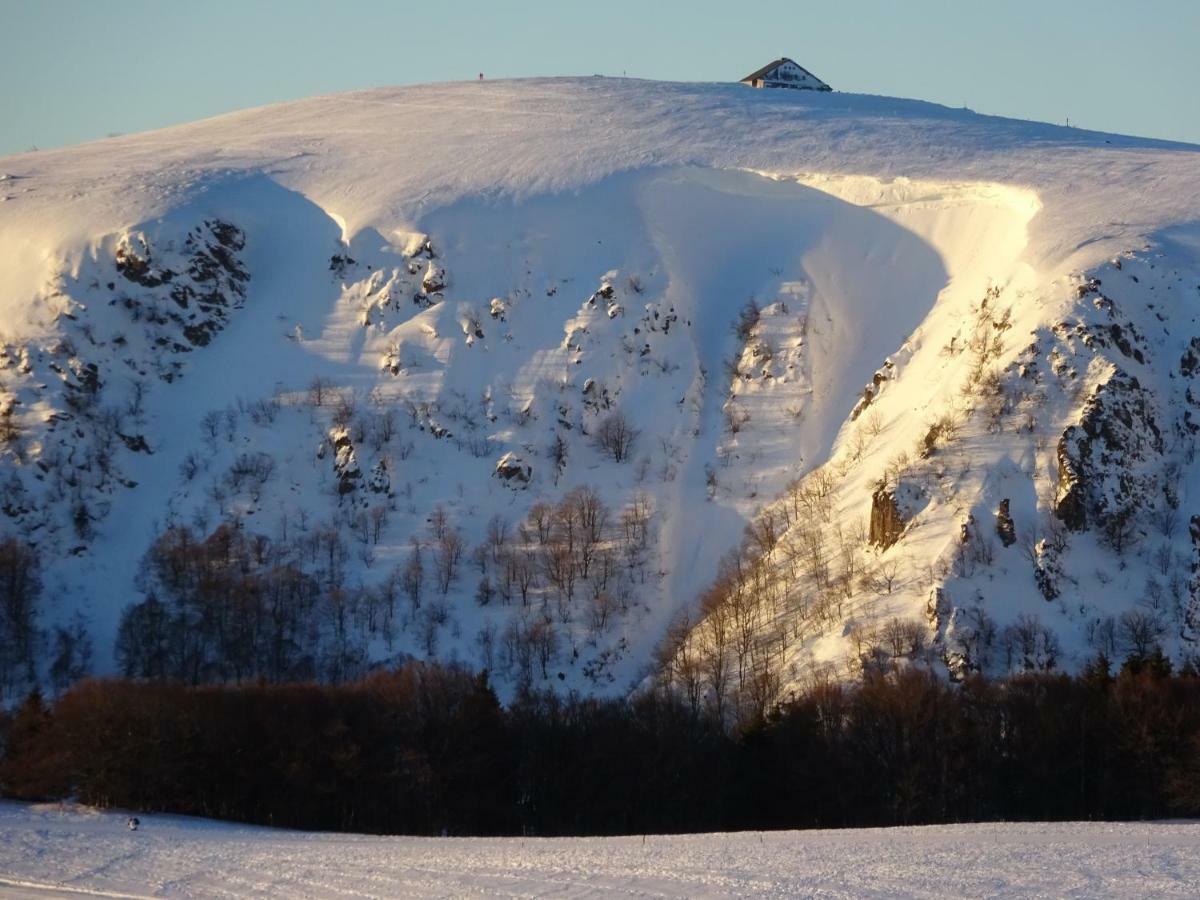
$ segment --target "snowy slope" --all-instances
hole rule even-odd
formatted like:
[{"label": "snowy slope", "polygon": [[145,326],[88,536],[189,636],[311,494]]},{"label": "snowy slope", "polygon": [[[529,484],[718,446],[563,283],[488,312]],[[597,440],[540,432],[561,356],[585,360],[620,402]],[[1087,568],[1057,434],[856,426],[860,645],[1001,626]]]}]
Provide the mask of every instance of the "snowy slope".
[{"label": "snowy slope", "polygon": [[198,897],[466,896],[601,896],[712,897],[757,896],[1020,897],[1051,896],[1110,897],[1190,897],[1200,876],[1200,825],[1183,823],[1121,823],[987,824],[908,828],[601,838],[392,838],[277,831],[168,816],[143,816],[140,831],[128,833],[123,816],[73,807],[26,806],[0,803],[0,893],[14,898],[80,895]]},{"label": "snowy slope", "polygon": [[[773,695],[822,666],[880,655],[891,620],[917,624],[886,656],[926,658],[950,671],[1077,665],[1105,642],[1118,652],[1120,615],[1152,595],[1155,638],[1178,656],[1190,651],[1192,437],[1184,418],[1194,366],[1184,364],[1200,295],[1200,149],[983,116],[914,101],[604,79],[554,79],[377,90],[281,104],[158,132],[0,160],[0,407],[13,435],[3,448],[4,529],[35,541],[45,564],[50,621],[83,610],[107,668],[120,610],[163,586],[136,574],[154,535],[184,525],[201,539],[225,520],[271,540],[261,565],[301,569],[314,579],[314,670],[339,675],[405,652],[487,664],[507,686],[525,678],[591,690],[624,691],[640,677],[674,616],[698,620],[697,600],[748,523],[771,521],[749,567],[754,603],[726,611],[745,638],[736,668],[760,671]],[[587,543],[600,562],[554,559],[561,531],[518,530],[536,503],[590,486],[609,511]],[[1092,413],[1093,442],[1060,472],[1059,440],[1129,375],[1141,418]],[[735,654],[729,639],[698,633],[685,649],[680,678],[700,678],[699,659]],[[437,581],[441,509],[466,546],[445,590]],[[615,412],[639,433],[625,460],[603,451],[595,435]],[[1119,554],[1105,535],[1115,492],[1138,499]],[[414,538],[421,542],[425,569],[419,607],[403,595]],[[1058,529],[1075,470],[1082,472],[1080,531]],[[869,517],[892,506],[893,546],[870,541]],[[1009,500],[1017,543],[1001,545],[993,523],[1000,500]],[[736,337],[731,327],[750,297],[761,311]],[[1162,441],[1133,446],[1152,418]],[[476,600],[480,580],[509,594]]]}]

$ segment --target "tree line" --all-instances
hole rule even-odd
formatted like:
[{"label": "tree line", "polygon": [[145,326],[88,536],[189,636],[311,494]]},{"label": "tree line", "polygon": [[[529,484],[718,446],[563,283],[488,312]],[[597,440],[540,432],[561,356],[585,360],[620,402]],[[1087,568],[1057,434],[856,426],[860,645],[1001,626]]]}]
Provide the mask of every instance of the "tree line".
[{"label": "tree line", "polygon": [[29,688],[45,682],[59,692],[91,671],[92,644],[84,619],[78,615],[47,630],[39,624],[43,587],[38,555],[32,547],[13,537],[0,536],[0,704],[20,698]]},{"label": "tree line", "polygon": [[[407,632],[415,648],[435,659],[443,630],[460,637],[459,614],[467,604],[493,608],[472,639],[480,666],[511,682],[525,685],[552,677],[551,667],[566,653],[577,659],[581,642],[597,646],[634,607],[640,586],[652,578],[653,511],[649,499],[639,492],[623,510],[611,511],[594,488],[583,486],[568,491],[557,503],[535,502],[515,526],[498,513],[487,522],[484,540],[473,548],[440,504],[430,512],[427,535],[413,535],[406,559],[367,586],[349,570],[350,548],[340,527],[291,527],[286,535],[253,533],[235,521],[224,521],[206,536],[180,524],[160,533],[145,553],[137,580],[145,598],[123,611],[114,650],[119,672],[125,677],[177,680],[194,685],[262,680],[279,683],[313,680],[338,683],[363,677],[373,658],[397,652],[396,641]],[[365,518],[362,532],[353,536],[365,546],[377,538]],[[453,589],[469,576],[477,579],[473,593]]]},{"label": "tree line", "polygon": [[421,834],[606,834],[771,828],[871,826],[995,820],[1131,819],[1200,814],[1200,678],[1191,670],[1174,673],[1164,656],[1132,657],[1116,675],[1102,658],[1077,677],[1039,672],[994,682],[975,675],[956,685],[915,667],[866,676],[861,683],[819,682],[760,718],[731,729],[675,691],[652,690],[625,701],[525,691],[503,708],[485,676],[460,667],[416,662],[337,686],[310,683],[189,686],[176,681],[85,680],[50,705],[36,692],[4,720],[0,788],[6,796],[44,800],[73,796],[93,805],[200,815],[288,827]]}]

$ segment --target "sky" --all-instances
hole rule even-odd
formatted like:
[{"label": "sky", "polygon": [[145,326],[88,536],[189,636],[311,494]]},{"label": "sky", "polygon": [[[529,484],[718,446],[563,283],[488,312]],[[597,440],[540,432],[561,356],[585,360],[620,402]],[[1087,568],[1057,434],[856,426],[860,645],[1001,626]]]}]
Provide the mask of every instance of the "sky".
[{"label": "sky", "polygon": [[686,81],[734,81],[782,54],[793,58],[837,90],[922,99],[981,112],[1200,144],[1200,0],[842,0],[820,3],[762,0],[751,3],[661,0],[439,0],[423,3],[400,0],[204,0],[0,0],[0,155],[169,126],[234,110],[318,94],[380,86],[469,79],[594,74]]}]

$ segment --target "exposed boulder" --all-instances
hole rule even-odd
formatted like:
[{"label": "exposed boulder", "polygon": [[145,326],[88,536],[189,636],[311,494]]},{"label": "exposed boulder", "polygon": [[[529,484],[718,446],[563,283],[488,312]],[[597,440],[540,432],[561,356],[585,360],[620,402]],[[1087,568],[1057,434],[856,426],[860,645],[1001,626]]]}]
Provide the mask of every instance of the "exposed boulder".
[{"label": "exposed boulder", "polygon": [[430,259],[422,280],[422,289],[425,294],[429,294],[440,293],[445,290],[447,282],[447,275],[445,269],[437,265]]},{"label": "exposed boulder", "polygon": [[1001,500],[996,517],[996,527],[997,533],[1003,545],[1007,547],[1012,545],[1016,542],[1015,525],[1009,511],[1010,500],[1006,498]]},{"label": "exposed boulder", "polygon": [[530,482],[532,474],[532,467],[516,454],[508,451],[497,463],[495,469],[495,475],[511,486],[522,487]]},{"label": "exposed boulder", "polygon": [[345,428],[338,428],[330,433],[330,441],[335,452],[334,463],[338,494],[343,496],[354,491],[362,475],[351,439],[348,432]]}]

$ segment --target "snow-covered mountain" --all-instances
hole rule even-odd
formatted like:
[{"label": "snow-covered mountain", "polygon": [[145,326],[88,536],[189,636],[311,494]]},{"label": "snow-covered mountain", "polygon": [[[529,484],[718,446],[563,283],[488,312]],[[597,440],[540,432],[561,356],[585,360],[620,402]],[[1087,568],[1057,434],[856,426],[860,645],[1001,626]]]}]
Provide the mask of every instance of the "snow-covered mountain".
[{"label": "snow-covered mountain", "polygon": [[358,92],[271,106],[156,132],[0,160],[0,532],[35,544],[42,565],[44,623],[86,619],[101,668],[125,667],[203,677],[342,677],[404,654],[466,660],[509,688],[523,680],[609,693],[627,690],[657,661],[699,701],[762,705],[811,675],[916,659],[950,673],[1078,666],[1101,649],[1114,658],[1158,644],[1178,659],[1193,652],[1200,623],[1200,469],[1195,460],[1200,384],[1200,148],[995,118],[918,102],[863,96],[590,78],[454,84]]}]

